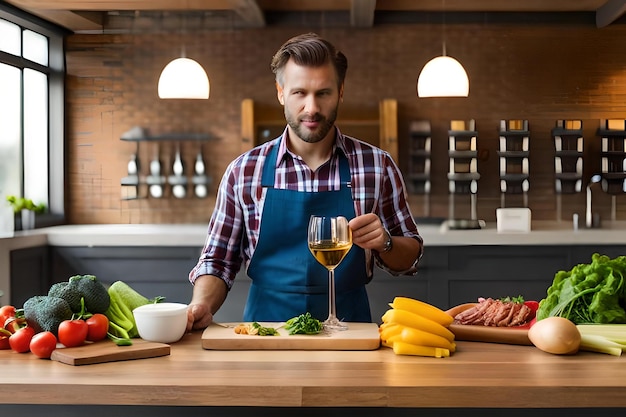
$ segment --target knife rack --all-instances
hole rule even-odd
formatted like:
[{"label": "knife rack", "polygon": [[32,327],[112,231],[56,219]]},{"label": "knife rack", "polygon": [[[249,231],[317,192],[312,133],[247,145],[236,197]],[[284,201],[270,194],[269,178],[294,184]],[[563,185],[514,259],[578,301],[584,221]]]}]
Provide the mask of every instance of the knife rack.
[{"label": "knife rack", "polygon": [[[450,228],[480,228],[477,216],[476,200],[478,189],[478,181],[480,177],[478,170],[477,132],[475,128],[475,119],[466,121],[460,120],[454,120],[450,122],[449,139],[449,172],[447,176],[449,187],[449,216],[448,224]],[[469,221],[456,219],[456,195],[469,195],[470,199],[470,214]]]},{"label": "knife rack", "polygon": [[603,191],[611,196],[611,219],[616,220],[617,202],[617,196],[626,193],[626,120],[620,119],[602,119],[598,130],[598,134],[601,138],[601,182]]},{"label": "knife rack", "polygon": [[500,170],[499,168],[501,200],[501,207],[506,208],[506,195],[522,195],[522,207],[528,207],[529,175],[529,139],[528,120],[500,120],[499,147],[498,151]]},{"label": "knife rack", "polygon": [[554,164],[555,162],[555,187],[557,210],[556,209],[557,221],[562,221],[562,199],[564,194],[576,194],[582,192],[583,170],[583,155],[584,145],[582,125],[582,120],[558,120],[552,131],[555,149]]}]

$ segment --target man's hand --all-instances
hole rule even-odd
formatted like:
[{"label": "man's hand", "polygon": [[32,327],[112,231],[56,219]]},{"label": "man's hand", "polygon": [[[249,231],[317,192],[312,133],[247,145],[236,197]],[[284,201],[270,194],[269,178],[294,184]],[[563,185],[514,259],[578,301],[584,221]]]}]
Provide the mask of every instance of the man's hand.
[{"label": "man's hand", "polygon": [[208,306],[204,304],[189,304],[187,311],[188,316],[187,323],[187,331],[197,330],[206,328],[213,320],[213,316],[209,310]]},{"label": "man's hand", "polygon": [[371,213],[367,213],[356,217],[349,221],[349,225],[352,230],[353,243],[364,249],[376,250],[380,252],[384,250],[385,244],[387,240],[387,234],[379,217],[375,214]]},{"label": "man's hand", "polygon": [[187,310],[188,315],[187,326],[187,331],[205,329],[213,320],[213,315],[222,305],[227,295],[228,290],[226,284],[222,280],[217,277],[209,275],[205,275],[197,278],[194,284],[193,294]]},{"label": "man's hand", "polygon": [[419,255],[421,250],[421,246],[419,241],[411,237],[401,236],[393,236],[392,250],[385,252],[386,243],[388,238],[387,233],[380,219],[376,214],[368,213],[354,218],[349,222],[353,235],[353,243],[364,249],[368,249],[376,251],[387,267],[395,271],[405,271],[412,268]]}]

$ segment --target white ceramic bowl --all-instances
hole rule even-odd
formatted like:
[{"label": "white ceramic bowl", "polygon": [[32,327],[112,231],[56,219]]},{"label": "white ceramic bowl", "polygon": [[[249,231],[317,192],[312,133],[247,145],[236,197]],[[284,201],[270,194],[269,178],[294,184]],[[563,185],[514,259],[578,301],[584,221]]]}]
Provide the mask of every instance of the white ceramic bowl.
[{"label": "white ceramic bowl", "polygon": [[133,314],[135,319],[139,335],[144,340],[163,343],[172,343],[181,339],[185,332],[187,323],[187,304],[164,302],[163,303],[149,304],[138,307],[133,310]]}]

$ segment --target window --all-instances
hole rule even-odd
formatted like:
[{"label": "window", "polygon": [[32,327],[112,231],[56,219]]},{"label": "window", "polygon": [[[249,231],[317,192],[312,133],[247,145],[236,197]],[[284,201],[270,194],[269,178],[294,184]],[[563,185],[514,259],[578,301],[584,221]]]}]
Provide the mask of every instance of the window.
[{"label": "window", "polygon": [[31,199],[37,204],[44,203],[48,208],[47,215],[38,220],[38,225],[48,225],[64,221],[64,79],[65,75],[63,41],[63,30],[8,5],[0,4],[0,124],[2,128],[0,132],[0,196],[3,204],[9,194]]}]

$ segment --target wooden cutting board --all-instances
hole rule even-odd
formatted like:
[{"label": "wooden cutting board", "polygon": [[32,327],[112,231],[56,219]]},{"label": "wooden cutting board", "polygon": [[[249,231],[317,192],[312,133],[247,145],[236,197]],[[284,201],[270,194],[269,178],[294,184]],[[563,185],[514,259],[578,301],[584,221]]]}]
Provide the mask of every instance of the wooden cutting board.
[{"label": "wooden cutting board", "polygon": [[228,328],[219,325],[213,324],[205,329],[202,336],[202,345],[203,349],[224,350],[374,350],[380,348],[380,340],[378,327],[377,323],[357,323],[349,322],[347,330],[328,333],[322,333],[315,335],[289,335],[285,328],[279,328],[285,323],[272,323],[260,322],[262,326],[278,328],[280,336],[265,336],[236,334],[233,327],[240,323],[224,323]]},{"label": "wooden cutting board", "polygon": [[60,347],[52,352],[51,359],[63,363],[71,365],[85,365],[109,362],[149,358],[170,355],[170,345],[146,341],[142,339],[132,339],[133,344],[130,346],[118,346],[109,339],[72,348]]},{"label": "wooden cutting board", "polygon": [[[486,342],[519,345],[532,345],[528,337],[529,325],[513,327],[497,327],[478,325],[467,325],[452,323],[449,328],[455,336],[455,340]],[[476,303],[467,303],[451,308],[446,312],[453,317],[462,312],[476,305]]]}]

